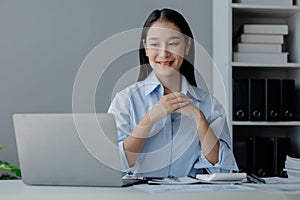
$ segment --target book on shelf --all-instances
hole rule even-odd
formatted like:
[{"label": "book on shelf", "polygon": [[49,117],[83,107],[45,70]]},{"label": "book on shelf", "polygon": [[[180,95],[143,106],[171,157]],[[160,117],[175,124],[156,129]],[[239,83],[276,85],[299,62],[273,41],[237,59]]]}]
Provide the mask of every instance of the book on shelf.
[{"label": "book on shelf", "polygon": [[237,62],[257,63],[266,64],[283,64],[287,63],[288,59],[287,60],[288,54],[287,52],[281,53],[248,53],[238,52],[234,52],[233,55],[233,60]]},{"label": "book on shelf", "polygon": [[271,44],[247,43],[238,43],[235,48],[237,49],[234,49],[238,52],[249,53],[281,53],[282,51],[282,45],[280,44]]},{"label": "book on shelf", "polygon": [[[252,135],[246,136],[241,136],[243,135],[238,133],[233,143],[234,146],[233,151],[236,156],[236,160],[240,170],[250,173],[253,173],[260,176],[280,176],[284,168],[286,156],[290,151],[290,144],[291,140],[289,137],[271,136],[265,137]],[[299,174],[300,176],[300,169]]]},{"label": "book on shelf", "polygon": [[237,3],[249,4],[262,5],[273,5],[288,6],[292,6],[293,4],[293,0],[236,0]]},{"label": "book on shelf", "polygon": [[242,33],[241,36],[240,41],[244,43],[271,43],[282,44],[284,43],[284,39],[283,35],[279,35],[263,34],[250,34]]},{"label": "book on shelf", "polygon": [[244,24],[243,27],[243,31],[244,33],[253,34],[272,34],[287,35],[288,33],[288,25],[286,24]]}]

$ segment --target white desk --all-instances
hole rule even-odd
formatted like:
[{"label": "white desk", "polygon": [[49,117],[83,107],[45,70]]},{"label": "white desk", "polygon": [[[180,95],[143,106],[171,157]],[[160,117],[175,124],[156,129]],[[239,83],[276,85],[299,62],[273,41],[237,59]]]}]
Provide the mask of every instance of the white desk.
[{"label": "white desk", "polygon": [[208,192],[176,193],[148,193],[133,187],[116,188],[106,187],[71,187],[49,186],[31,186],[25,185],[19,180],[11,180],[9,181],[0,181],[0,199],[10,200],[14,199],[31,200],[43,200],[47,199],[56,200],[62,199],[65,200],[70,199],[75,200],[79,199],[90,200],[116,200],[114,199],[123,200],[158,200],[162,199],[167,200],[211,200],[260,200],[264,200],[273,199],[271,200],[283,199],[300,200],[300,194],[287,194],[282,192],[257,190],[253,191],[235,192]]}]

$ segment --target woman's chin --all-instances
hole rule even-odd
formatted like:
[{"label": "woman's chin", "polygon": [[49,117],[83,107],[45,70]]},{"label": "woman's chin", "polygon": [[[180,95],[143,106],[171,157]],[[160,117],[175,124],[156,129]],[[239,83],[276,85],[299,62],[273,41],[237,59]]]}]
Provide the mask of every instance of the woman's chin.
[{"label": "woman's chin", "polygon": [[159,75],[169,76],[172,75],[179,74],[179,72],[170,66],[157,66],[157,69],[156,70]]}]

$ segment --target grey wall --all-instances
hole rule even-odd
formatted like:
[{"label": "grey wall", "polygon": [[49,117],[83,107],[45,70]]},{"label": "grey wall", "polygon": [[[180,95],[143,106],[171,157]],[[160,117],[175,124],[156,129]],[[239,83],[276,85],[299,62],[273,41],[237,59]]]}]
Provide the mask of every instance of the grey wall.
[{"label": "grey wall", "polygon": [[[0,152],[0,160],[5,160],[19,166],[13,129],[12,118],[12,113],[39,113],[43,112],[58,113],[72,111],[72,89],[77,70],[85,57],[97,44],[114,34],[133,28],[140,28],[148,15],[153,9],[165,7],[174,8],[182,13],[188,21],[196,39],[210,54],[212,46],[212,9],[211,0],[128,0],[111,0],[107,1],[91,0],[0,0],[0,145],[9,146]],[[96,95],[97,103],[96,107],[98,112],[106,112],[110,102],[111,88],[109,82],[131,68],[138,65],[137,52],[132,52],[114,63],[107,75],[99,84],[99,91]]]}]

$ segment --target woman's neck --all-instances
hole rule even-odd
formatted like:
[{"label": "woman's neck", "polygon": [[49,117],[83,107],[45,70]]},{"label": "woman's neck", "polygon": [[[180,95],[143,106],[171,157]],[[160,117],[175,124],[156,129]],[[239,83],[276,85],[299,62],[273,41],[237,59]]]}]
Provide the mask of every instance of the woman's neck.
[{"label": "woman's neck", "polygon": [[171,77],[158,77],[158,78],[164,87],[164,95],[169,94],[173,92],[180,92],[181,90],[181,75],[179,74]]}]

